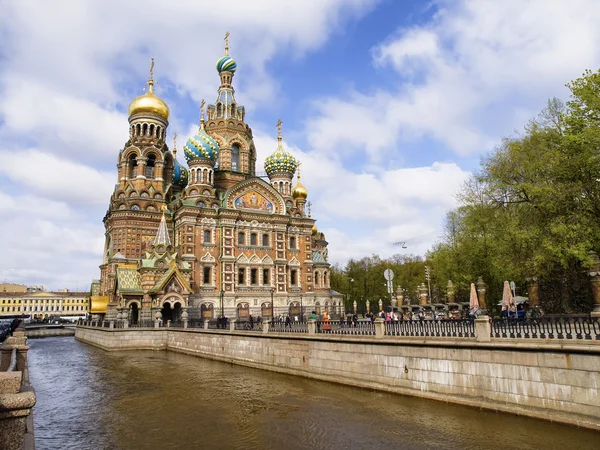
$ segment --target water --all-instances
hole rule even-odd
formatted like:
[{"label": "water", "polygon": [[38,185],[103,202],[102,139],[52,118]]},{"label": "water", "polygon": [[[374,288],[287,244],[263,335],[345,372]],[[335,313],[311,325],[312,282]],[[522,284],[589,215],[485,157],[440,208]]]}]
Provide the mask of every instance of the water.
[{"label": "water", "polygon": [[55,449],[128,449],[405,449],[600,449],[600,433],[548,422],[421,399],[375,392],[217,362],[170,352],[137,351],[133,352],[106,352],[79,342],[70,336],[32,340],[29,355],[30,376],[38,398],[34,411],[36,450]]}]

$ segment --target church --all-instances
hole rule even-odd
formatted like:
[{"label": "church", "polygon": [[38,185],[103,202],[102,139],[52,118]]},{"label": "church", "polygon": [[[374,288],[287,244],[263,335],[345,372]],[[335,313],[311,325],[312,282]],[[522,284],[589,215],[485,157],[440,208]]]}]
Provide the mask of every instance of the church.
[{"label": "church", "polygon": [[237,103],[232,82],[237,68],[237,62],[230,56],[226,37],[225,54],[216,63],[220,82],[215,103],[206,107],[202,100],[199,129],[181,148],[188,167],[179,162],[175,133],[172,148],[167,145],[169,106],[154,92],[153,59],[146,92],[132,101],[129,108],[129,138],[118,156],[116,185],[105,218],[105,244],[99,279],[92,283],[90,312],[97,318],[108,320],[162,320],[215,319],[222,316],[246,321],[250,316],[268,318],[279,315],[306,316],[313,310],[318,313],[341,314],[343,309],[342,295],[330,289],[327,242],[323,233],[319,232],[311,215],[307,191],[300,181],[300,162],[284,148],[279,120],[277,146],[264,163],[264,174],[256,171],[256,150],[251,129],[246,122],[245,107]]}]

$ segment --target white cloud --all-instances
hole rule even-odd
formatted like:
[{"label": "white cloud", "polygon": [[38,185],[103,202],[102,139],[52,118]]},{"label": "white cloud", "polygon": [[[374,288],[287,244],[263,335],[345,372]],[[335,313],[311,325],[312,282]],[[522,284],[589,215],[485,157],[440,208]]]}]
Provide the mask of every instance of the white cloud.
[{"label": "white cloud", "polygon": [[381,70],[394,69],[397,82],[371,93],[351,92],[346,98],[331,98],[315,105],[316,115],[307,123],[311,142],[319,142],[323,149],[345,146],[349,151],[364,152],[375,162],[392,153],[401,151],[403,141],[424,137],[431,138],[460,155],[472,155],[490,150],[502,136],[522,127],[524,118],[533,116],[544,106],[547,98],[554,96],[566,97],[564,84],[589,68],[596,69],[600,64],[600,3],[594,0],[576,0],[571,2],[536,0],[525,2],[518,0],[496,2],[466,1],[440,2],[441,7],[431,20],[419,26],[401,29],[373,51],[375,66]]},{"label": "white cloud", "polygon": [[[398,252],[398,247],[392,246],[394,242],[407,241],[407,252],[423,255],[440,236],[443,215],[458,204],[454,195],[470,174],[453,163],[432,162],[431,166],[381,170],[371,173],[355,173],[343,166],[344,162],[316,151],[304,151],[292,145],[289,150],[302,164],[302,183],[307,188],[312,206],[313,217],[317,219],[317,227],[325,233],[330,246],[329,254],[332,262],[344,262],[349,258],[358,258],[375,253],[385,257]],[[261,171],[264,158],[275,150],[277,143],[276,138],[255,133],[255,142],[259,150],[258,165]],[[288,144],[284,140],[284,147],[288,149]]]},{"label": "white cloud", "polygon": [[77,206],[90,206],[107,205],[114,186],[117,180],[116,171],[111,173],[104,173],[85,165],[58,158],[38,150],[25,150],[27,151],[14,152],[0,151],[0,158],[2,162],[0,173],[17,184],[24,186],[37,195],[52,200],[64,201]]}]

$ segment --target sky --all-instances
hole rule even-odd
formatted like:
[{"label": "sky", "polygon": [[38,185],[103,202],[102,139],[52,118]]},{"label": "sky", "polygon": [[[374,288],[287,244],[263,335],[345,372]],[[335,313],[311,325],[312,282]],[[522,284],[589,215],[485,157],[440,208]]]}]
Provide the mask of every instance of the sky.
[{"label": "sky", "polygon": [[[514,135],[554,97],[568,101],[567,82],[600,66],[600,3],[596,0],[302,0],[231,0],[224,2],[197,0],[110,0],[64,1],[0,0],[0,249],[0,281],[87,291],[92,278],[98,278],[104,240],[103,220],[115,182],[118,153],[128,138],[127,108],[132,99],[142,94],[152,56],[155,60],[156,91],[171,107],[169,137],[177,131],[179,145],[197,129],[199,101],[215,102],[219,79],[214,63],[224,52],[224,34],[230,32],[230,54],[239,64],[233,82],[238,103],[246,106],[246,122],[253,128],[259,167],[276,146],[276,121],[281,117],[285,147],[302,163],[302,176],[319,230],[326,234],[332,264],[377,253],[383,257],[401,252],[422,255],[441,239],[445,214],[457,206],[456,192],[503,137]],[[406,250],[392,244],[399,241],[406,242]]]}]

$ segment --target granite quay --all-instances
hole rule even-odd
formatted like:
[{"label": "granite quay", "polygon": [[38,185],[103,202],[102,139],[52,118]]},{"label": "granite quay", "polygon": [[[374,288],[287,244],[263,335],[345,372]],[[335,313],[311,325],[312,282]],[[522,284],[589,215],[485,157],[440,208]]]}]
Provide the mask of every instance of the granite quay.
[{"label": "granite quay", "polygon": [[145,326],[130,326],[127,321],[115,322],[79,322],[76,332],[76,339],[110,351],[142,349],[167,350],[258,368],[360,387],[408,395],[539,418],[600,430],[600,398],[597,387],[600,383],[600,337],[597,318],[548,318],[543,322],[507,323],[499,328],[486,316],[475,319],[452,321],[416,321],[387,323],[382,319],[349,324],[343,321],[310,321],[285,324],[265,320],[252,326],[232,320],[224,326],[213,321],[148,322]]},{"label": "granite quay", "polygon": [[26,343],[25,331],[23,325],[14,331],[12,336],[7,338],[0,346],[0,447],[4,450],[33,450],[35,446],[33,431],[32,409],[36,402],[36,396],[34,390],[30,385],[27,358],[29,347]]}]

